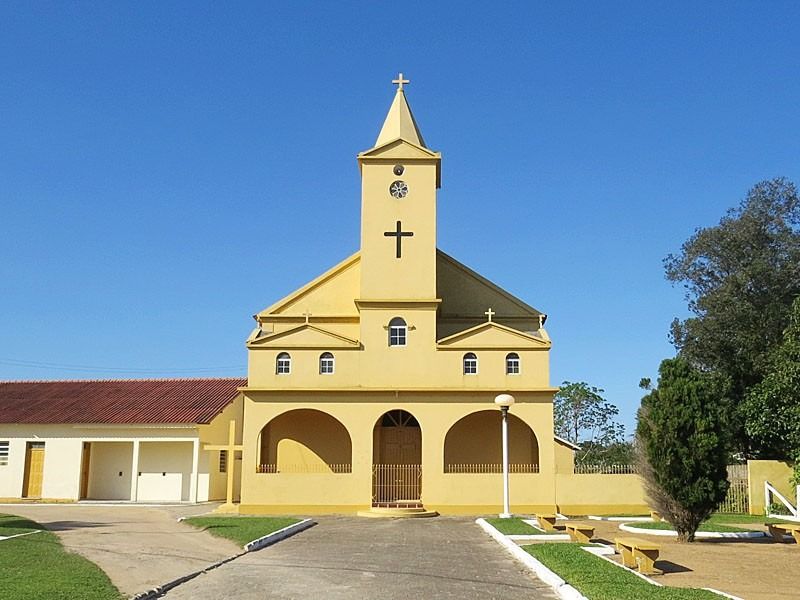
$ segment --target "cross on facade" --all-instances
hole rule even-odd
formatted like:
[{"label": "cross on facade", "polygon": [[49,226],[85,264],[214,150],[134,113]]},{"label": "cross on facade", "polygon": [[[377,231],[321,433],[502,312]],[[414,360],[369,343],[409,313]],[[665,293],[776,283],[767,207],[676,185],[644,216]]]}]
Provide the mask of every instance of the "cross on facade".
[{"label": "cross on facade", "polygon": [[312,313],[309,312],[307,308],[306,311],[303,313],[302,314],[305,318],[305,323],[308,324],[309,324],[310,318],[311,315],[312,317]]},{"label": "cross on facade", "polygon": [[398,90],[403,90],[403,85],[411,82],[408,80],[403,78],[403,76],[402,72],[400,72],[397,79],[392,80],[392,84],[393,83],[398,85]]},{"label": "cross on facade", "polygon": [[228,444],[217,445],[205,444],[203,449],[209,451],[227,451],[227,478],[226,501],[225,507],[229,508],[233,507],[233,491],[235,464],[235,451],[243,451],[243,445],[235,445],[236,435],[236,420],[231,420],[229,426]]},{"label": "cross on facade", "polygon": [[396,231],[384,232],[384,236],[389,237],[396,237],[396,258],[401,258],[401,245],[403,237],[411,237],[415,234],[412,232],[403,232],[402,230],[401,221],[396,221]]},{"label": "cross on facade", "polygon": [[496,314],[495,311],[492,310],[492,308],[489,308],[488,310],[483,313],[488,316],[488,322],[492,323],[492,317]]}]

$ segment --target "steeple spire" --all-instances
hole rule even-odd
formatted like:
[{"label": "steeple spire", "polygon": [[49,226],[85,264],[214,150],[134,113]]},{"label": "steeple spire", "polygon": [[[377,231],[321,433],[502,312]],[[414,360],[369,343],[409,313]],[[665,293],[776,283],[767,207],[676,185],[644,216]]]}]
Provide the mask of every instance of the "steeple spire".
[{"label": "steeple spire", "polygon": [[425,148],[425,144],[421,134],[405,97],[403,85],[411,82],[400,73],[392,82],[398,86],[396,93],[376,142],[375,147],[400,139],[404,140],[418,146]]}]

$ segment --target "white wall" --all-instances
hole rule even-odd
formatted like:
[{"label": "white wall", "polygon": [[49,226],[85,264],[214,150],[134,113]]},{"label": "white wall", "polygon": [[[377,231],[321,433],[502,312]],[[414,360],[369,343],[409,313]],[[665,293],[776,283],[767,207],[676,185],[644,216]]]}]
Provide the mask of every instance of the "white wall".
[{"label": "white wall", "polygon": [[191,442],[142,442],[140,446],[139,461],[138,502],[170,502],[189,501],[192,471],[192,456],[193,446]]},{"label": "white wall", "polygon": [[45,440],[45,451],[42,494],[42,498],[65,499],[75,499],[79,497],[80,483],[80,475],[82,452],[82,443],[80,439],[66,438],[51,438]]},{"label": "white wall", "polygon": [[92,442],[90,454],[90,468],[88,492],[88,498],[94,500],[130,500],[133,448],[133,442]]},{"label": "white wall", "polygon": [[17,498],[21,497],[23,483],[26,445],[25,439],[14,439],[6,435],[0,429],[0,440],[5,441],[9,441],[9,451],[8,464],[4,466],[0,466],[0,498]]}]

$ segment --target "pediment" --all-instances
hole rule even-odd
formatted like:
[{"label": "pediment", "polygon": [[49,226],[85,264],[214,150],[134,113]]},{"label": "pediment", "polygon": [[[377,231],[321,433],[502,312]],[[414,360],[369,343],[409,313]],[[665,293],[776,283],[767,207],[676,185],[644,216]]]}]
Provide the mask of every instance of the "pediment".
[{"label": "pediment", "polygon": [[441,317],[476,317],[483,319],[484,311],[491,307],[495,312],[499,321],[505,318],[521,319],[526,318],[533,323],[537,323],[542,312],[534,308],[437,248],[437,296],[443,300],[440,312]]},{"label": "pediment", "polygon": [[360,349],[360,344],[358,340],[354,340],[325,329],[307,323],[291,329],[258,337],[251,337],[247,344],[249,348],[275,347],[288,348],[323,349]]},{"label": "pediment", "polygon": [[412,159],[416,158],[425,159],[441,159],[441,154],[410,142],[399,138],[394,140],[370,149],[359,154],[357,158],[397,158]]},{"label": "pediment", "polygon": [[524,332],[493,322],[486,322],[449,336],[438,341],[436,346],[440,349],[519,349],[550,349],[551,343],[548,338]]},{"label": "pediment", "polygon": [[358,296],[360,288],[360,252],[357,252],[308,283],[257,314],[256,317],[263,320],[273,316],[292,316],[301,317],[307,311],[316,316],[357,316],[358,312],[353,301]]}]

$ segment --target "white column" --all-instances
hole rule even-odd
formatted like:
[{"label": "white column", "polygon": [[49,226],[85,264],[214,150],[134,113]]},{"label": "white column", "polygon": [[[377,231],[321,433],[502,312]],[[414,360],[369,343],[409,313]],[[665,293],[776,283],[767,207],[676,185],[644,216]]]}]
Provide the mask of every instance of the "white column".
[{"label": "white column", "polygon": [[[199,473],[199,459],[200,445],[199,438],[194,438],[193,443],[192,470],[191,476],[189,500],[194,503],[198,503]],[[229,463],[232,462],[229,457]]]},{"label": "white column", "polygon": [[509,473],[508,438],[508,407],[503,406],[502,409],[502,450],[503,472],[503,513],[499,516],[502,518],[508,518],[511,516],[509,502]]},{"label": "white column", "polygon": [[134,440],[133,443],[132,468],[131,479],[131,501],[136,502],[138,498],[138,484],[139,462],[139,456],[140,444],[139,440]]}]

